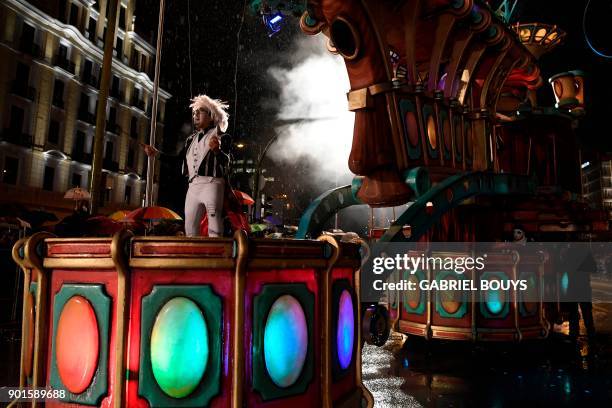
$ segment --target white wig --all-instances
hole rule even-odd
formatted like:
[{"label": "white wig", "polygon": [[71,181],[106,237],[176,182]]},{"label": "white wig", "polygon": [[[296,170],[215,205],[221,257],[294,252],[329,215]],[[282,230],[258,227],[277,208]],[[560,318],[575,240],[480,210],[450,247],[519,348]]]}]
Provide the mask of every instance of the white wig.
[{"label": "white wig", "polygon": [[228,125],[228,115],[227,111],[229,104],[218,99],[213,99],[204,94],[200,94],[191,99],[190,107],[192,108],[192,114],[202,108],[206,109],[210,114],[213,121],[220,130],[222,132],[226,132]]}]

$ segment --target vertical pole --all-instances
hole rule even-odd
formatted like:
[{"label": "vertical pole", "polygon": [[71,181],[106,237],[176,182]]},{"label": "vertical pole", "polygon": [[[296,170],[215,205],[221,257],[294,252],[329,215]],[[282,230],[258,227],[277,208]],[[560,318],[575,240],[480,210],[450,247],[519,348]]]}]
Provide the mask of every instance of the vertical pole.
[{"label": "vertical pole", "polygon": [[260,185],[259,180],[261,173],[261,166],[267,152],[269,148],[277,139],[278,135],[275,135],[268,141],[264,149],[259,156],[255,173],[254,188],[255,208],[255,214],[254,221],[262,218],[260,212],[261,207],[260,190]]},{"label": "vertical pole", "polygon": [[[154,85],[153,89],[152,106],[151,123],[149,145],[155,147],[156,128],[157,118],[157,113],[159,85],[161,54],[163,31],[164,16],[165,0],[160,0],[160,4],[156,50],[155,70]],[[155,173],[155,156],[148,156],[147,169],[146,187],[145,202],[145,206],[154,206],[153,191],[153,185]]]},{"label": "vertical pole", "polygon": [[112,69],[113,49],[116,30],[117,16],[117,12],[120,0],[107,0],[109,2],[109,13],[107,17],[108,25],[105,37],[103,60],[97,110],[96,115],[96,131],[94,140],[90,192],[91,197],[90,212],[93,215],[97,215],[100,198],[101,190],[100,182],[101,178],[106,116],[106,108],[109,92],[109,88]]}]

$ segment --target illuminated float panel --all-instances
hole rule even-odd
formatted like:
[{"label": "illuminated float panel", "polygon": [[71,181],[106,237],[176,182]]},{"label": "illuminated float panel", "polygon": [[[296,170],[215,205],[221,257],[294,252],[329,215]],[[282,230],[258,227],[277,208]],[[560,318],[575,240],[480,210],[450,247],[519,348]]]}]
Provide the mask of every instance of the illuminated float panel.
[{"label": "illuminated float panel", "polygon": [[175,297],[168,301],[162,308],[156,317],[152,330],[150,350],[152,371],[156,382],[167,395],[176,398],[186,397],[198,386],[204,374],[208,360],[209,347],[207,326],[201,310],[192,300],[184,297]]},{"label": "illuminated float panel", "polygon": [[50,376],[50,384],[53,389],[63,389],[67,391],[66,396],[63,400],[82,404],[97,405],[106,394],[108,390],[108,359],[109,333],[111,298],[104,293],[103,285],[95,284],[73,284],[65,283],[54,297],[53,306],[53,328]]},{"label": "illuminated float panel", "polygon": [[355,339],[355,310],[350,292],[345,288],[341,293],[338,303],[337,309],[338,309],[336,328],[336,353],[339,363],[341,369],[344,370],[348,368],[353,358],[353,347]]},{"label": "illuminated float panel", "polygon": [[[487,271],[481,272],[469,270],[460,276],[448,271],[426,270],[417,271],[413,276],[405,272],[403,278],[417,283],[423,280],[472,279],[476,288],[484,281],[501,283],[510,280],[523,279],[528,282],[528,291],[519,292],[516,300],[512,291],[506,290],[502,287],[485,291],[464,291],[459,299],[452,291],[435,290],[425,293],[419,290],[402,292],[401,297],[400,317],[396,327],[403,333],[425,337],[458,340],[515,341],[531,338],[543,338],[547,336],[549,328],[544,314],[543,293],[554,289],[551,285],[547,288],[545,284],[545,276],[554,277],[551,269],[551,264],[543,253],[524,253],[519,256],[511,251],[504,251],[501,243],[499,250],[493,249],[487,253]],[[558,280],[562,292],[563,274]],[[454,256],[464,256],[468,254],[455,253]],[[449,252],[442,256],[451,256]]]},{"label": "illuminated float panel", "polygon": [[308,347],[308,332],[305,315],[302,307],[297,299],[290,295],[281,295],[272,305],[267,317],[264,329],[264,359],[267,372],[274,384],[282,388],[289,387],[296,382],[304,366]]},{"label": "illuminated float panel", "polygon": [[[119,405],[137,408],[210,406],[221,407],[240,406],[277,408],[291,404],[295,406],[321,406],[325,398],[332,404],[359,405],[367,393],[361,382],[358,301],[355,273],[360,264],[359,245],[338,243],[332,238],[317,240],[249,240],[239,234],[233,239],[153,237],[134,237],[121,232],[113,238],[61,239],[38,235],[30,238],[34,245],[16,260],[29,275],[32,265],[44,265],[41,275],[32,274],[26,289],[34,298],[40,283],[49,297],[42,296],[33,308],[27,297],[24,306],[25,337],[34,336],[34,361],[28,370],[28,342],[24,342],[22,353],[22,377],[38,385],[68,390],[61,402],[46,401],[47,407],[110,406]],[[48,335],[35,336],[37,330],[45,325],[34,317],[39,308],[48,319]],[[324,337],[330,340],[325,345],[319,340]]]},{"label": "illuminated float panel", "polygon": [[206,406],[220,392],[221,360],[221,344],[222,310],[220,298],[212,291],[210,285],[155,285],[150,293],[142,298],[142,311],[140,337],[140,364],[138,388],[139,394],[147,400],[151,406]]},{"label": "illuminated float panel", "polygon": [[253,352],[252,356],[253,366],[253,387],[261,396],[264,401],[301,394],[305,392],[312,380],[314,371],[314,335],[313,331],[314,317],[314,296],[305,284],[298,283],[294,284],[266,284],[253,300]]}]

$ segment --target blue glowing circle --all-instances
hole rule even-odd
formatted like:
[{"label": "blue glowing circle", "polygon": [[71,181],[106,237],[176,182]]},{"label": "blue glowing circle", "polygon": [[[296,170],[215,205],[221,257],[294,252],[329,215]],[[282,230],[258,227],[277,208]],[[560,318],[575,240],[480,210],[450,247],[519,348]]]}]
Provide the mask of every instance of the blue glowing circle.
[{"label": "blue glowing circle", "polygon": [[489,290],[487,293],[486,308],[493,314],[499,314],[502,310],[504,305],[504,301],[502,298],[502,294],[500,290]]},{"label": "blue glowing circle", "polygon": [[569,286],[569,276],[567,271],[565,272],[564,272],[561,278],[560,284],[561,286],[561,290],[563,295],[567,295],[568,290]]},{"label": "blue glowing circle", "polygon": [[264,330],[264,357],[266,368],[271,379],[278,386],[284,388],[291,386],[297,381],[305,363],[308,347],[308,332],[305,315],[302,307],[297,299],[290,295],[283,295],[274,302],[268,314]]},{"label": "blue glowing circle", "polygon": [[341,370],[342,369],[346,369],[350,364],[352,359],[354,339],[354,310],[351,296],[348,290],[343,290],[339,299],[337,328],[336,337],[337,354]]}]

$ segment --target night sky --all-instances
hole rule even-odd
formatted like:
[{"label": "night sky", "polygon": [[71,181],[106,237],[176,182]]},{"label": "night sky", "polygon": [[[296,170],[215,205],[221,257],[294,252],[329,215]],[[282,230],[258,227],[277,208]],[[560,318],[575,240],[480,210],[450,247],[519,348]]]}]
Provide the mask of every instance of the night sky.
[{"label": "night sky", "polygon": [[[278,86],[269,78],[268,69],[272,66],[287,66],[296,38],[302,35],[296,18],[291,18],[279,34],[269,38],[260,18],[250,13],[247,1],[190,1],[192,84],[190,88],[187,11],[187,0],[167,0],[161,73],[161,83],[173,96],[166,108],[164,151],[173,153],[185,137],[185,124],[190,122],[188,101],[192,93],[205,93],[230,102],[230,126],[228,131],[236,141],[245,141],[249,147],[241,153],[249,157],[256,157],[258,144],[265,143],[274,132],[274,122],[278,109]],[[583,145],[599,151],[612,150],[612,138],[607,124],[612,114],[610,75],[612,71],[612,60],[599,57],[588,48],[583,35],[582,20],[586,1],[554,0],[523,1],[519,5],[513,21],[530,22],[537,21],[556,24],[567,32],[565,43],[541,59],[542,76],[546,82],[539,92],[539,101],[542,106],[554,105],[554,97],[547,80],[551,75],[568,70],[581,69],[587,73],[588,113],[579,130]],[[587,16],[587,29],[594,44],[603,51],[612,54],[612,37],[605,28],[612,23],[612,1],[594,0],[593,9]],[[180,211],[184,201],[184,186],[177,183],[179,162],[167,159],[162,162],[160,203]],[[158,0],[138,0],[136,25],[141,33],[156,30],[159,6]],[[301,212],[315,196],[331,186],[303,189],[294,183],[291,193],[296,195],[296,205]],[[304,163],[291,171],[307,175],[308,165]],[[247,5],[238,44],[237,33],[241,25],[243,5]],[[236,89],[234,85],[234,72],[237,54]],[[244,184],[241,189],[250,191]]]}]

